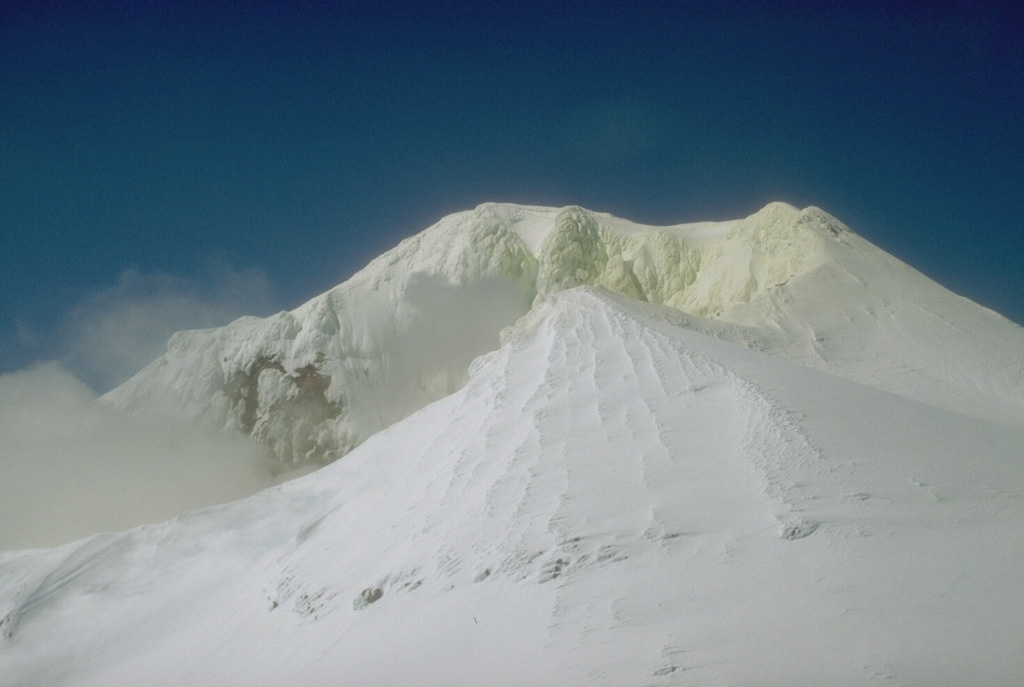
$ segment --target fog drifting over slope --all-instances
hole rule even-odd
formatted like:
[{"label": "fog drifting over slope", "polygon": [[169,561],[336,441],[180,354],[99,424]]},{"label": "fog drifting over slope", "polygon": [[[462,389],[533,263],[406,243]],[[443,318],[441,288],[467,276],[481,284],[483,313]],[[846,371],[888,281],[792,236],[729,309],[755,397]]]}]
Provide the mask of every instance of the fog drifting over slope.
[{"label": "fog drifting over slope", "polygon": [[272,484],[271,473],[260,463],[260,450],[244,438],[224,433],[218,434],[164,419],[128,418],[94,401],[91,390],[54,363],[0,377],[0,508],[0,550],[54,546],[101,531],[115,531],[170,518],[184,510],[240,498]]},{"label": "fog drifting over slope", "polygon": [[236,269],[228,264],[212,261],[204,266],[198,275],[191,277],[161,272],[145,272],[131,267],[121,273],[116,284],[86,296],[70,308],[64,318],[59,337],[60,353],[70,371],[97,391],[104,392],[123,382],[165,351],[168,338],[176,331],[223,325],[243,315],[268,314],[273,311],[273,286],[260,268]]},{"label": "fog drifting over slope", "polygon": [[237,269],[225,263],[210,259],[194,277],[127,268],[112,286],[84,295],[69,307],[54,332],[26,331],[26,342],[40,357],[59,359],[0,377],[0,550],[58,545],[99,531],[120,530],[172,517],[185,510],[241,498],[272,483],[260,450],[240,436],[203,430],[168,419],[128,418],[95,401],[94,391],[104,391],[125,380],[165,350],[168,337],[177,330],[222,325],[241,315],[272,311],[274,287],[260,268]]}]

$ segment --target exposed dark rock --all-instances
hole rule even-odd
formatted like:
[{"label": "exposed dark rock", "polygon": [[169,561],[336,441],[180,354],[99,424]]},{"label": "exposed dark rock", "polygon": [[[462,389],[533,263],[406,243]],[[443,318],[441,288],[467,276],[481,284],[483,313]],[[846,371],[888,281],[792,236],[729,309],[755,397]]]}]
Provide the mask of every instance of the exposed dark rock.
[{"label": "exposed dark rock", "polygon": [[[326,396],[331,384],[331,376],[323,373],[321,369],[325,358],[321,352],[315,362],[289,372],[278,357],[266,355],[259,356],[244,368],[228,374],[223,390],[231,404],[231,412],[239,428],[258,442],[269,446],[278,461],[292,465],[329,462],[340,454],[339,448],[331,440],[335,433],[320,431],[323,425],[341,416],[345,405],[339,400],[331,400]],[[267,386],[268,380],[279,387],[276,392],[260,394],[261,383]],[[272,379],[265,376],[272,375],[279,379]]]},{"label": "exposed dark rock", "polygon": [[358,597],[354,600],[353,605],[354,610],[361,610],[382,598],[383,594],[383,590],[379,587],[369,587],[371,588],[364,589]]},{"label": "exposed dark rock", "polygon": [[260,374],[269,368],[284,373],[285,369],[277,358],[268,356],[260,356],[244,369],[229,374],[225,383],[224,392],[231,402],[233,412],[240,428],[247,434],[251,434],[257,420],[258,406],[258,383]]}]

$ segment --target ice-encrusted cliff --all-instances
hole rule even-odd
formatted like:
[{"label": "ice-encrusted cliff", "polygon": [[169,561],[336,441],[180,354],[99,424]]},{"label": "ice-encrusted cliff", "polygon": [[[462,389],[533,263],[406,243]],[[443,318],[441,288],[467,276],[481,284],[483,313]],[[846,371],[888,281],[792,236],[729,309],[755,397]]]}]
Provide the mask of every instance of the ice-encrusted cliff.
[{"label": "ice-encrusted cliff", "polygon": [[[263,319],[243,318],[218,329],[181,332],[171,337],[166,354],[104,397],[107,403],[127,412],[168,414],[241,431],[266,446],[281,467],[325,463],[342,456],[371,435],[464,385],[472,359],[499,346],[502,331],[552,294],[579,286],[598,286],[656,306],[667,306],[665,317],[684,317],[689,327],[858,381],[866,381],[942,407],[970,410],[971,402],[984,403],[987,416],[1017,417],[1024,394],[1024,330],[985,309],[956,296],[857,236],[836,219],[816,208],[800,209],[774,202],[744,220],[651,227],[577,207],[545,208],[490,203],[447,217],[373,261],[351,279],[294,310]],[[958,369],[957,356],[978,353],[991,363],[991,381]],[[983,330],[1001,335],[978,340],[971,332]]]}]

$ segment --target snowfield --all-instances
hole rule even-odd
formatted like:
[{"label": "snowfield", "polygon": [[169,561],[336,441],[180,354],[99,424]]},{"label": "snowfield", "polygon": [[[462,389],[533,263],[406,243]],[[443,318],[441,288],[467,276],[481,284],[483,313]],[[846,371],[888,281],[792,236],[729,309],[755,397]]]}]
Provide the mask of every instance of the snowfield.
[{"label": "snowfield", "polygon": [[174,336],[165,355],[104,400],[132,413],[192,418],[242,432],[267,446],[281,466],[330,462],[318,471],[236,502],[187,513],[169,522],[90,538],[55,549],[0,553],[0,685],[608,685],[1011,685],[1024,678],[1024,329],[942,288],[868,243],[822,211],[773,204],[745,220],[654,228],[584,210],[488,205],[449,217],[381,257],[352,279],[290,313]]}]

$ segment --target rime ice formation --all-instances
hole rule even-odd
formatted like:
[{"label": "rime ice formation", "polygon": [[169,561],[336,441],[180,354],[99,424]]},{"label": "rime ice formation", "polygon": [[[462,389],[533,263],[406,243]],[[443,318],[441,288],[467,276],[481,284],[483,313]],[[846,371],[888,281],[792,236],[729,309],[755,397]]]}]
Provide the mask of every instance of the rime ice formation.
[{"label": "rime ice formation", "polygon": [[[868,243],[823,211],[773,203],[744,220],[650,227],[576,207],[558,209],[491,204],[447,217],[378,258],[353,278],[295,310],[264,319],[244,318],[218,329],[178,333],[170,341],[165,355],[105,397],[115,408],[140,413],[164,413],[240,430],[266,446],[280,466],[327,463],[345,454],[378,431],[465,385],[471,360],[499,346],[501,333],[537,304],[562,291],[580,286],[596,286],[687,315],[690,327],[806,365],[946,408],[1016,421],[1024,394],[1024,339],[1016,325],[954,295]],[[963,368],[960,359],[981,355],[989,367],[983,370]]]}]

